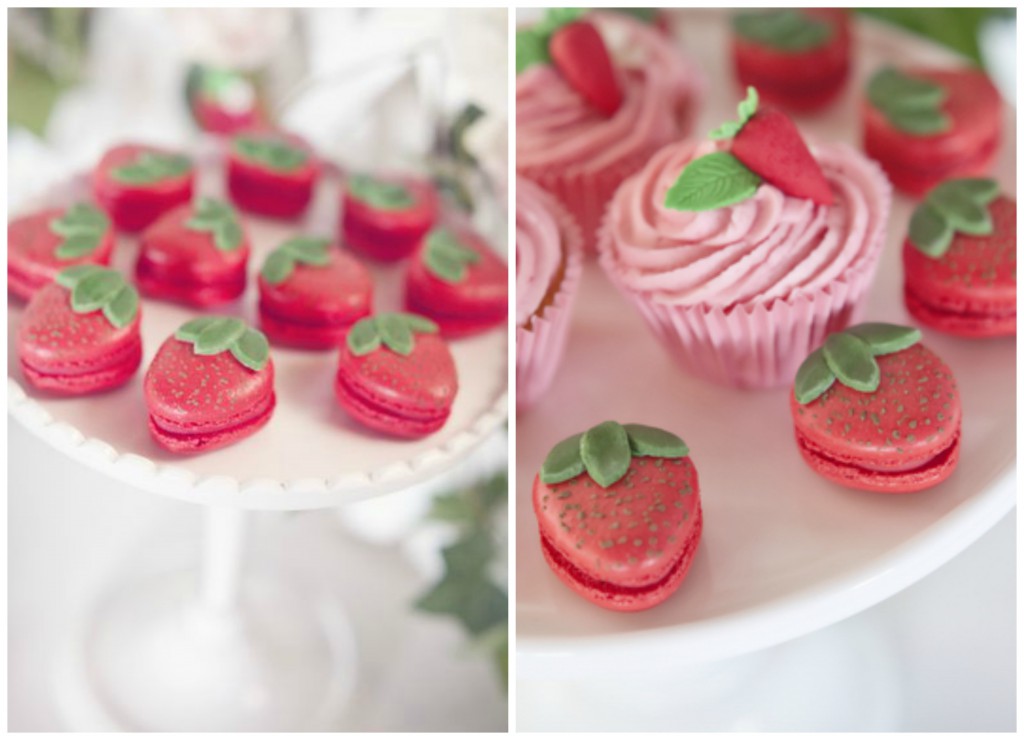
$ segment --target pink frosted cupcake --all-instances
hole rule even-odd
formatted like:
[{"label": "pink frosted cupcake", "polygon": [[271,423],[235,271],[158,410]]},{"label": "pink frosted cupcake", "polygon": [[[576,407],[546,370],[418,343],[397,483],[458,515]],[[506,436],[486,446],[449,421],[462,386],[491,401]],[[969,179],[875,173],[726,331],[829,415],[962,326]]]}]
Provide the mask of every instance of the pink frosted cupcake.
[{"label": "pink frosted cupcake", "polygon": [[582,246],[579,228],[557,200],[530,182],[520,177],[517,181],[516,222],[516,262],[517,278],[516,305],[517,409],[524,409],[537,400],[550,384],[563,354],[571,313],[571,308],[579,283],[582,266]]},{"label": "pink frosted cupcake", "polygon": [[653,27],[628,16],[612,12],[593,12],[578,20],[580,11],[550,10],[544,21],[517,32],[516,64],[517,172],[557,196],[580,223],[587,251],[593,251],[598,226],[607,201],[624,178],[638,170],[661,147],[685,134],[692,126],[704,80],[693,64],[680,54],[673,42]]},{"label": "pink frosted cupcake", "polygon": [[792,122],[780,111],[767,107],[759,110],[754,90],[740,106],[740,121],[727,123],[711,134],[714,141],[689,140],[664,147],[642,170],[622,184],[609,205],[600,240],[601,264],[616,286],[636,305],[650,326],[690,373],[736,387],[779,387],[791,383],[802,360],[823,343],[826,335],[857,321],[882,250],[892,191],[880,167],[847,145],[836,144],[806,145]]}]

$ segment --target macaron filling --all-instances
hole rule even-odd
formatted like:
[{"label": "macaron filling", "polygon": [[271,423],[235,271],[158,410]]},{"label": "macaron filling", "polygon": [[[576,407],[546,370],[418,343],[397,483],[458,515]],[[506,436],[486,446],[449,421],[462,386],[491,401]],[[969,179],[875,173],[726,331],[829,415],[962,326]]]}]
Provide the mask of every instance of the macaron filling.
[{"label": "macaron filling", "polygon": [[960,444],[960,435],[959,430],[946,446],[937,452],[924,457],[909,458],[903,457],[896,462],[888,465],[873,464],[865,460],[840,459],[809,440],[805,435],[797,429],[796,434],[801,451],[813,458],[823,460],[834,466],[855,471],[868,471],[874,478],[880,475],[891,476],[895,479],[912,476],[916,477],[920,473],[933,469],[938,470],[943,468]]}]

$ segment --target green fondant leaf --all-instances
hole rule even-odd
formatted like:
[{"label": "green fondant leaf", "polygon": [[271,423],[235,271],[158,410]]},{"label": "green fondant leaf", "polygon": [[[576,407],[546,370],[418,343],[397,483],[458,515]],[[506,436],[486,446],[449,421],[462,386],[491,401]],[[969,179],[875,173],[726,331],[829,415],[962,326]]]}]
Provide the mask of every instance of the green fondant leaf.
[{"label": "green fondant leaf", "polygon": [[71,296],[71,306],[74,311],[80,313],[87,313],[104,307],[120,290],[125,284],[124,280],[120,274],[114,270],[101,269],[85,276],[74,285]]},{"label": "green fondant leaf", "polygon": [[840,382],[853,389],[863,392],[872,392],[877,389],[880,381],[880,370],[869,345],[861,339],[849,333],[835,333],[827,338],[822,349],[828,367]]},{"label": "green fondant leaf", "polygon": [[215,355],[228,349],[245,331],[247,327],[241,320],[231,317],[214,317],[213,321],[206,325],[194,341],[194,353],[198,355]]},{"label": "green fondant leaf", "polygon": [[229,348],[233,357],[244,366],[252,370],[259,372],[265,367],[269,359],[269,344],[265,335],[261,332],[250,327],[245,327],[244,331]]},{"label": "green fondant leaf", "polygon": [[67,260],[85,256],[93,252],[99,244],[101,234],[86,232],[79,232],[68,235],[65,239],[57,248],[54,253],[58,259]]},{"label": "green fondant leaf", "polygon": [[553,484],[560,483],[573,478],[584,472],[585,467],[581,454],[581,441],[584,434],[576,434],[556,444],[549,453],[541,467],[540,478],[545,484]]},{"label": "green fondant leaf", "polygon": [[135,318],[138,312],[139,298],[137,291],[133,286],[125,284],[103,308],[103,312],[108,321],[117,328],[122,328],[129,325]]},{"label": "green fondant leaf", "polygon": [[87,276],[104,269],[98,265],[90,264],[83,264],[69,267],[62,270],[56,275],[55,280],[61,286],[69,289],[73,289],[77,283]]},{"label": "green fondant leaf", "polygon": [[351,353],[356,356],[361,356],[371,353],[381,346],[381,337],[378,331],[375,318],[367,317],[355,323],[347,333],[346,342]]},{"label": "green fondant leaf", "polygon": [[952,242],[954,234],[954,230],[947,220],[929,204],[926,202],[919,205],[915,210],[912,216],[909,227],[909,237],[911,242],[918,250],[931,257],[937,258],[945,254]]},{"label": "green fondant leaf", "polygon": [[178,328],[175,333],[175,338],[187,342],[194,343],[205,328],[220,318],[215,316],[203,316],[190,320]]},{"label": "green fondant leaf", "polygon": [[922,336],[920,330],[910,327],[878,322],[869,322],[857,325],[846,330],[848,334],[852,334],[867,343],[875,356],[890,354],[903,350],[921,341]]},{"label": "green fondant leaf", "polygon": [[734,18],[734,27],[738,35],[757,43],[782,51],[796,53],[807,51],[817,48],[828,42],[832,35],[832,25],[796,9],[754,13],[741,13]]},{"label": "green fondant leaf", "polygon": [[970,195],[959,188],[955,180],[935,187],[927,196],[927,203],[940,213],[954,230],[973,235],[987,235],[992,233],[994,227],[988,209],[974,200]]},{"label": "green fondant leaf", "polygon": [[516,30],[515,64],[517,76],[530,67],[539,64],[550,64],[551,60],[548,50],[548,39],[533,28],[526,28]]},{"label": "green fondant leaf", "polygon": [[228,217],[233,217],[236,215],[234,209],[227,202],[210,197],[204,196],[199,199],[195,208],[195,212],[197,216],[214,220],[221,220]]},{"label": "green fondant leaf", "polygon": [[275,285],[285,281],[289,277],[295,266],[295,260],[291,255],[282,249],[274,251],[268,256],[263,265],[261,271],[261,275],[268,284]]},{"label": "green fondant leaf", "polygon": [[287,253],[297,261],[309,265],[323,266],[330,263],[330,240],[322,237],[296,236],[283,243],[279,249]]},{"label": "green fondant leaf", "polygon": [[910,77],[891,67],[885,67],[877,72],[868,83],[867,96],[872,105],[881,112],[892,126],[907,133],[922,136],[948,131],[952,124],[950,117],[940,109],[949,94],[942,86],[927,80]]},{"label": "green fondant leaf", "polygon": [[433,321],[420,315],[409,313],[398,314],[410,329],[411,331],[419,333],[437,333],[440,327]]},{"label": "green fondant leaf", "polygon": [[947,181],[938,187],[944,188],[948,187],[954,188],[978,204],[986,205],[997,198],[1000,193],[1000,186],[995,180],[988,178],[963,178]]},{"label": "green fondant leaf", "polygon": [[347,187],[350,194],[355,198],[375,208],[382,210],[398,210],[412,206],[415,201],[410,191],[402,184],[378,180],[368,175],[362,174],[353,175],[348,181]]},{"label": "green fondant leaf", "polygon": [[741,122],[729,120],[723,123],[717,128],[713,130],[709,133],[709,138],[713,140],[720,140],[729,139],[735,137],[742,128]]},{"label": "green fondant leaf", "polygon": [[754,87],[748,86],[746,98],[738,104],[737,109],[738,121],[727,121],[709,134],[709,139],[718,140],[732,138],[737,135],[750,118],[756,113],[759,106],[759,97],[757,91]]},{"label": "green fondant leaf", "polygon": [[430,272],[440,279],[450,283],[458,283],[463,281],[467,274],[466,266],[448,253],[433,251],[427,251],[424,255],[424,262]]},{"label": "green fondant leaf", "polygon": [[240,224],[235,220],[225,220],[218,223],[214,230],[214,243],[218,250],[225,251],[230,251],[236,249],[241,245],[243,238],[243,233]]},{"label": "green fondant leaf", "polygon": [[808,404],[820,396],[831,387],[837,377],[829,367],[825,358],[823,349],[819,348],[810,354],[801,365],[797,372],[794,383],[794,391],[797,401],[801,404]]},{"label": "green fondant leaf", "polygon": [[186,174],[191,169],[191,162],[187,157],[175,154],[165,154],[149,151],[142,151],[132,162],[111,170],[111,178],[129,184],[150,184]]},{"label": "green fondant leaf", "polygon": [[587,471],[593,480],[606,489],[624,476],[628,470],[632,458],[629,441],[626,431],[621,425],[613,421],[607,421],[592,428],[585,432],[580,443],[580,454]]},{"label": "green fondant leaf", "polygon": [[261,139],[250,137],[240,137],[235,140],[234,145],[235,151],[246,159],[255,161],[272,169],[282,171],[292,171],[304,165],[308,158],[307,153],[300,148],[279,140],[267,139]]},{"label": "green fondant leaf", "polygon": [[411,354],[415,345],[413,334],[408,325],[399,314],[383,314],[376,317],[376,325],[383,344],[396,353],[405,356]]},{"label": "green fondant leaf", "polygon": [[444,227],[440,227],[433,230],[428,236],[424,256],[424,262],[429,271],[439,278],[447,282],[456,283],[463,281],[467,277],[468,266],[480,262],[481,255],[460,241],[456,235]]},{"label": "green fondant leaf", "polygon": [[666,458],[675,458],[686,457],[689,453],[689,449],[683,440],[676,435],[659,428],[636,424],[626,424],[622,426],[626,431],[633,456],[644,456]]},{"label": "green fondant leaf", "polygon": [[682,211],[701,211],[717,209],[743,201],[753,196],[761,182],[761,178],[746,167],[729,152],[716,152],[691,161],[666,194],[664,207]]}]

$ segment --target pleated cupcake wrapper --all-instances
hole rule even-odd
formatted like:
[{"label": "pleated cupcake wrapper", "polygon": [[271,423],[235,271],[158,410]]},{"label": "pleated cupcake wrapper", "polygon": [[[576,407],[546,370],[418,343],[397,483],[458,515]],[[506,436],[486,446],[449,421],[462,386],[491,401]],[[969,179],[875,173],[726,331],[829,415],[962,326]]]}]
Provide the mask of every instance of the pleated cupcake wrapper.
[{"label": "pleated cupcake wrapper", "polygon": [[621,279],[611,256],[610,246],[611,234],[607,222],[600,233],[600,264],[612,282],[636,307],[659,340],[669,351],[683,369],[692,374],[720,384],[741,388],[777,388],[791,384],[800,365],[807,355],[822,344],[829,333],[841,330],[863,318],[866,298],[880,259],[889,209],[885,205],[868,256],[841,277],[815,291],[801,291],[788,298],[765,303],[751,302],[737,305],[728,310],[707,305],[683,306],[659,303],[627,286]]},{"label": "pleated cupcake wrapper", "polygon": [[645,147],[630,155],[596,171],[588,170],[582,171],[577,167],[550,167],[544,166],[526,167],[519,170],[519,174],[529,179],[559,199],[577,221],[582,231],[584,253],[590,255],[596,254],[598,233],[606,205],[622,181],[642,168],[654,153],[667,142],[659,142]]},{"label": "pleated cupcake wrapper", "polygon": [[560,209],[555,214],[563,236],[566,262],[561,283],[551,303],[538,315],[534,316],[530,328],[516,327],[516,400],[517,410],[524,410],[537,401],[550,386],[563,356],[571,318],[571,311],[580,282],[583,264],[582,234],[578,226],[569,214]]}]

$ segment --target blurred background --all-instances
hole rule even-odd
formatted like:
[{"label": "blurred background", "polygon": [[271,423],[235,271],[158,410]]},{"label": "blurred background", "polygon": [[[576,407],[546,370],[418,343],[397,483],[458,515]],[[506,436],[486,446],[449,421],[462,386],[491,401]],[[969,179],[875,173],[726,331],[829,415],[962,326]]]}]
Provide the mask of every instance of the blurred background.
[{"label": "blurred background", "polygon": [[[393,166],[424,171],[487,231],[504,235],[507,170],[507,23],[505,10],[36,8],[8,10],[8,209],[10,214],[62,177],[89,168],[109,145],[129,138],[187,148],[255,124],[277,124],[302,134],[331,162],[346,167]],[[355,626],[361,655],[359,685],[342,730],[498,731],[507,728],[507,434],[501,429],[456,472],[411,490],[333,511],[259,515],[253,541],[264,557],[289,557],[299,548],[337,585]],[[106,581],[112,568],[152,533],[199,540],[196,507],[139,492],[68,460],[9,420],[9,529],[9,676],[8,729],[19,731],[63,730],[60,689],[53,670],[56,653],[77,612]],[[450,568],[467,551],[472,553],[473,568]]]}]

